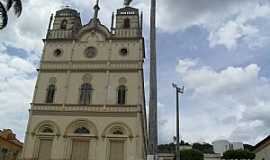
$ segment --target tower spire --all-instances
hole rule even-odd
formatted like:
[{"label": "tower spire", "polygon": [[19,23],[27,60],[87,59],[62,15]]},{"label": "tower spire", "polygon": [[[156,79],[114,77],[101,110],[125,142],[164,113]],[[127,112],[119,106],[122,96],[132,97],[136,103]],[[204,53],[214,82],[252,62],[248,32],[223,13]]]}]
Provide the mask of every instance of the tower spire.
[{"label": "tower spire", "polygon": [[96,0],[96,5],[94,7],[94,21],[96,22],[98,18],[98,13],[100,9],[99,4],[99,0]]}]

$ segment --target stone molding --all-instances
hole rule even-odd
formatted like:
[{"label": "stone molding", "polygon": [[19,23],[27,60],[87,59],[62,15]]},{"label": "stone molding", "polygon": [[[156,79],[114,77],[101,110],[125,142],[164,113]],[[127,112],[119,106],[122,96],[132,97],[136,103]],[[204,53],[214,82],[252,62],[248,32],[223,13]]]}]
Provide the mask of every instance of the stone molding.
[{"label": "stone molding", "polygon": [[91,105],[87,106],[75,105],[67,105],[63,107],[62,105],[55,105],[33,104],[31,110],[32,111],[51,111],[74,112],[78,111],[83,112],[93,112],[98,113],[96,112],[107,113],[126,113],[141,112],[141,106],[133,105],[116,106],[112,105],[108,105],[104,107],[104,105]]},{"label": "stone molding", "polygon": [[116,61],[109,63],[105,61],[95,62],[90,61],[78,62],[74,62],[70,63],[69,61],[64,62],[60,62],[54,61],[56,62],[48,61],[46,62],[42,62],[40,66],[40,70],[43,71],[65,71],[69,70],[74,71],[97,70],[102,70],[106,71],[108,70],[112,71],[123,70],[142,70],[143,68],[143,62],[139,61],[128,61],[124,63],[123,63]]}]

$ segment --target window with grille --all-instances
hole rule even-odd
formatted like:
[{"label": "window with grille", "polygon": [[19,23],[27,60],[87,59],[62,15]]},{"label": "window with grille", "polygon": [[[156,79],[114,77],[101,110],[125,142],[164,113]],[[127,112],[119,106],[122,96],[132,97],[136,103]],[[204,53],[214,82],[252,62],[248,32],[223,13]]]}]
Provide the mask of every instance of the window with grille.
[{"label": "window with grille", "polygon": [[61,29],[67,29],[67,20],[63,20],[61,23],[61,27],[60,25]]},{"label": "window with grille", "polygon": [[131,19],[128,18],[124,19],[124,27],[125,29],[129,29],[130,27],[130,20]]},{"label": "window with grille", "polygon": [[92,88],[91,84],[87,83],[86,83],[82,85],[80,91],[81,92],[80,95],[80,104],[87,105],[91,104],[91,98],[93,89]]},{"label": "window with grille", "polygon": [[55,85],[51,84],[51,86],[50,84],[47,90],[46,104],[47,103],[53,103],[54,102],[55,90],[56,89]]},{"label": "window with grille", "polygon": [[118,104],[124,105],[126,102],[126,87],[122,85],[122,87],[121,85],[118,89]]}]

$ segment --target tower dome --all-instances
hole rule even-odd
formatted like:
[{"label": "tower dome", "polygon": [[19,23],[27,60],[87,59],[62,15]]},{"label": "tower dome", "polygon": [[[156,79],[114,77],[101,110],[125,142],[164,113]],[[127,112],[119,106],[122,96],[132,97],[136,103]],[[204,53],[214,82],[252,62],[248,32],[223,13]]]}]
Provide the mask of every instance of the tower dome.
[{"label": "tower dome", "polygon": [[47,38],[50,39],[74,39],[76,34],[81,29],[82,25],[80,15],[81,14],[77,11],[68,7],[66,7],[62,9],[57,11],[55,17],[54,16],[53,28],[48,31],[48,35]]}]

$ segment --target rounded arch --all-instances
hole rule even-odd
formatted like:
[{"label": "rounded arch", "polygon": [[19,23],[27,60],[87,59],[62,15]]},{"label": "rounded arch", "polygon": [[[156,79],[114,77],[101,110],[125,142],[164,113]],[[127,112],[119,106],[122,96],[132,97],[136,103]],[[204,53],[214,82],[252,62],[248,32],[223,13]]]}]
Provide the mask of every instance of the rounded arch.
[{"label": "rounded arch", "polygon": [[82,129],[82,127],[85,131],[86,129],[88,130],[90,135],[96,136],[98,135],[98,131],[94,123],[86,119],[79,119],[77,120],[76,120],[70,123],[67,127],[65,131],[65,135],[74,134],[75,134],[75,133],[78,129]]},{"label": "rounded arch", "polygon": [[[125,135],[129,137],[129,138],[133,138],[134,136],[132,132],[132,129],[126,124],[122,122],[116,122],[109,124],[104,130],[102,134],[102,137],[106,137],[106,135],[109,135],[114,134],[112,131],[118,132],[115,134],[119,133],[121,135]],[[113,130],[118,128],[120,128],[123,130],[120,130],[120,132],[117,130]],[[123,133],[120,133],[121,132]]]},{"label": "rounded arch", "polygon": [[33,131],[32,133],[36,135],[37,134],[41,133],[41,132],[45,133],[47,132],[44,132],[44,128],[45,129],[48,131],[47,133],[49,133],[49,130],[51,130],[50,132],[52,131],[51,135],[52,134],[58,135],[62,134],[60,133],[60,129],[58,125],[53,121],[47,120],[48,121],[43,121],[41,122],[37,125],[36,126]]},{"label": "rounded arch", "polygon": [[130,27],[130,19],[129,18],[125,18],[124,21],[123,28],[125,29],[129,29]]},{"label": "rounded arch", "polygon": [[124,85],[120,85],[117,89],[117,104],[124,105],[126,104],[127,98],[127,87]]},{"label": "rounded arch", "polygon": [[61,21],[60,29],[65,30],[67,29],[68,21],[65,19]]}]

